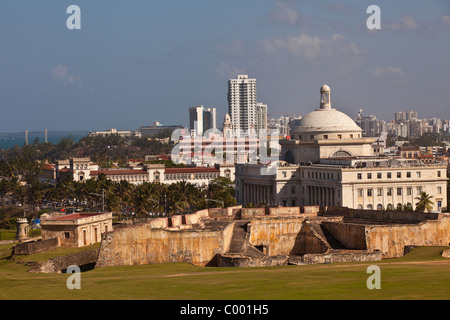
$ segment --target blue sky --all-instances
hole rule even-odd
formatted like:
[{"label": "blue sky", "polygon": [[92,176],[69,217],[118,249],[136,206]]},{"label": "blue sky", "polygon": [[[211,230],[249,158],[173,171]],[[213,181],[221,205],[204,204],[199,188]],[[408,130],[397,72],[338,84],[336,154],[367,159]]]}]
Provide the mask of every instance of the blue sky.
[{"label": "blue sky", "polygon": [[[417,110],[420,117],[450,118],[450,4],[447,0],[416,1],[406,0],[372,1],[218,0],[165,0],[127,1],[107,0],[51,0],[41,1],[1,0],[0,8],[0,132],[52,130],[101,130],[111,128],[133,129],[159,121],[165,124],[188,124],[188,108],[197,105],[217,108],[220,125],[227,110],[227,80],[241,73],[257,79],[258,101],[268,104],[270,114],[304,115],[318,106],[320,86],[325,82],[332,88],[332,102],[335,107],[354,117],[359,109],[385,120],[392,119],[396,110]],[[367,7],[374,4],[381,8],[381,30],[366,29]],[[81,8],[81,30],[66,29],[67,7],[73,4]]]}]

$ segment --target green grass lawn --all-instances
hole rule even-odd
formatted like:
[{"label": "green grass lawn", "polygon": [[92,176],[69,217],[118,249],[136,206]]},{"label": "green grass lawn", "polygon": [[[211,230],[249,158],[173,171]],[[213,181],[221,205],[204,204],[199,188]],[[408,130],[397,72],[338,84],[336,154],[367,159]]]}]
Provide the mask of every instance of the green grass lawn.
[{"label": "green grass lawn", "polygon": [[[81,290],[69,290],[66,285],[69,274],[37,274],[27,273],[27,266],[7,260],[12,245],[1,245],[0,250],[0,299],[45,299],[104,299],[201,300],[292,300],[315,299],[339,300],[392,299],[450,299],[450,259],[442,258],[439,254],[446,248],[440,247],[417,248],[403,258],[370,263],[345,263],[321,265],[269,267],[259,268],[209,268],[197,267],[187,264],[168,264],[103,268],[81,273]],[[366,273],[367,267],[373,264],[381,267],[381,290],[369,290],[366,285],[367,278],[371,275]],[[52,253],[40,254],[38,260],[62,253],[56,251]]]}]

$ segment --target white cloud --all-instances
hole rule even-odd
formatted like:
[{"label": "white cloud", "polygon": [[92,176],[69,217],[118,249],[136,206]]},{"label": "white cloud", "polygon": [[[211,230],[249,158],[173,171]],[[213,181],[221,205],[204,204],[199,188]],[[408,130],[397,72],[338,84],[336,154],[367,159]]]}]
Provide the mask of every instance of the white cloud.
[{"label": "white cloud", "polygon": [[399,76],[405,76],[406,74],[405,72],[400,69],[402,68],[397,67],[389,66],[385,68],[380,68],[378,67],[374,69],[373,70],[373,75],[377,78],[381,78],[387,76],[394,76],[392,75]]},{"label": "white cloud", "polygon": [[232,64],[228,62],[221,62],[221,64],[216,68],[216,72],[222,77],[230,78],[230,79],[236,76],[237,75],[246,73],[245,68],[238,68],[236,67]]},{"label": "white cloud", "polygon": [[[388,24],[384,27],[387,29],[397,31],[411,31],[416,30],[419,28],[419,24],[415,18],[410,15],[406,15],[401,18],[399,22]],[[382,27],[383,29],[383,24]]]},{"label": "white cloud", "polygon": [[274,7],[273,7],[269,13],[269,18],[274,22],[281,24],[287,24],[292,25],[297,21],[298,17],[298,13],[292,8],[287,4],[283,2],[277,2]]},{"label": "white cloud", "polygon": [[52,69],[52,76],[55,80],[64,84],[76,84],[81,85],[81,78],[73,75],[68,72],[68,66],[60,64]]},{"label": "white cloud", "polygon": [[303,33],[296,36],[289,36],[285,38],[265,39],[261,41],[261,46],[267,53],[276,54],[287,52],[296,57],[305,58],[309,60],[317,60],[324,59],[328,60],[334,57],[338,58],[347,55],[355,56],[360,55],[364,52],[354,43],[350,43],[346,41],[345,37],[339,34],[335,34],[328,38],[321,38],[317,35],[311,36]]},{"label": "white cloud", "polygon": [[450,16],[442,16],[441,18],[443,22],[450,25]]}]

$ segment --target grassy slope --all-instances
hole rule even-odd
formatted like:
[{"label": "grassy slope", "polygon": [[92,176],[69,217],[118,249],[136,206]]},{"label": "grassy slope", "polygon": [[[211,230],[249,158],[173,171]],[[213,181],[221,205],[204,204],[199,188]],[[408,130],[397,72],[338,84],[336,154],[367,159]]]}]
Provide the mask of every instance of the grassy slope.
[{"label": "grassy slope", "polygon": [[[444,248],[417,248],[403,258],[370,263],[348,263],[325,265],[271,267],[261,268],[204,268],[192,266],[188,264],[170,264],[120,267],[97,269],[81,274],[81,290],[68,290],[66,286],[67,274],[29,274],[25,266],[10,261],[5,258],[10,252],[11,245],[2,245],[0,249],[0,299],[170,299],[175,300],[186,299],[190,300],[203,299],[211,300],[234,299],[238,300],[255,299],[281,299],[285,300],[298,299],[450,299],[450,260],[439,256]],[[370,275],[365,272],[371,263],[381,267],[381,290],[369,290],[366,286],[366,280]]]}]

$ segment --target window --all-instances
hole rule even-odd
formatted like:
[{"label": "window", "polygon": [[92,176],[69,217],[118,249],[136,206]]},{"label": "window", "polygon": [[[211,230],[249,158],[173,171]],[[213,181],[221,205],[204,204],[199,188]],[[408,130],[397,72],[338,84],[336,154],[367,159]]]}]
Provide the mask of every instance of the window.
[{"label": "window", "polygon": [[437,171],[437,177],[441,177],[441,171]]},{"label": "window", "polygon": [[387,191],[387,196],[392,196],[392,188],[388,188]]},{"label": "window", "polygon": [[417,178],[421,178],[421,172],[417,172],[416,175]]},{"label": "window", "polygon": [[402,177],[402,173],[401,172],[397,172],[397,178],[401,178]]},{"label": "window", "polygon": [[407,178],[411,178],[411,172],[407,172],[407,174],[406,172]]},{"label": "window", "polygon": [[368,173],[367,175],[367,179],[372,179],[372,173]]},{"label": "window", "polygon": [[360,180],[362,179],[362,174],[360,173],[357,174],[357,179]]},{"label": "window", "polygon": [[413,188],[409,187],[407,189],[407,195],[410,196],[412,195],[412,189]]},{"label": "window", "polygon": [[400,196],[402,195],[402,188],[397,188],[397,195]]},{"label": "window", "polygon": [[328,139],[328,135],[324,135],[324,139]]},{"label": "window", "polygon": [[382,179],[382,173],[377,173],[377,179]]},{"label": "window", "polygon": [[296,190],[295,186],[292,186],[291,189],[291,193],[294,194],[295,194]]},{"label": "window", "polygon": [[378,188],[377,191],[377,196],[383,196],[383,189],[382,188]]},{"label": "window", "polygon": [[314,139],[314,135],[310,135],[310,139],[313,140]]},{"label": "window", "polygon": [[438,194],[442,194],[442,187],[438,186],[437,188]]},{"label": "window", "polygon": [[416,192],[418,195],[422,193],[422,187],[416,187]]},{"label": "window", "polygon": [[338,135],[338,139],[342,139],[342,135]]},{"label": "window", "polygon": [[70,239],[70,233],[68,232],[64,232],[64,238],[66,239]]},{"label": "window", "polygon": [[358,197],[363,197],[363,189],[358,189],[357,191]]},{"label": "window", "polygon": [[282,174],[283,178],[286,178],[287,175],[285,171],[283,171]]},{"label": "window", "polygon": [[372,197],[373,195],[373,189],[368,189],[367,191],[367,195],[368,197]]},{"label": "window", "polygon": [[387,174],[387,178],[390,179],[392,178],[392,175],[389,171]]}]

